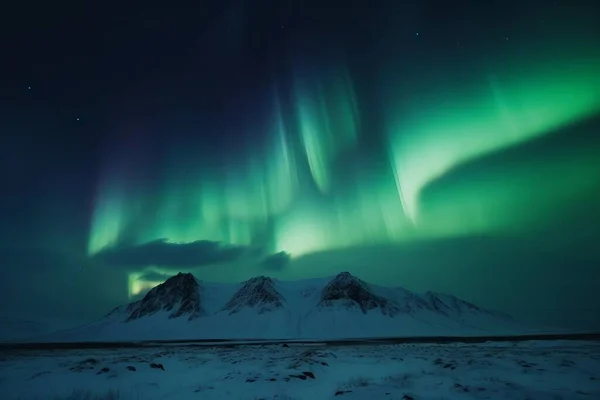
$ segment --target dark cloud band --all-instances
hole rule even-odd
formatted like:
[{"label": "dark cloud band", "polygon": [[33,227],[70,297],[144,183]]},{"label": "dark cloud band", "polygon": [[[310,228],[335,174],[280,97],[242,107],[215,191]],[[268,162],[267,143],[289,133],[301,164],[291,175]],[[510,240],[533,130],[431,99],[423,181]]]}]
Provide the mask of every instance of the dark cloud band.
[{"label": "dark cloud band", "polygon": [[157,240],[138,245],[127,246],[123,245],[106,249],[98,253],[95,257],[104,263],[115,267],[132,268],[151,266],[158,266],[167,268],[192,267],[224,263],[236,260],[244,256],[249,248],[241,246],[227,246],[217,242],[202,240],[186,243],[172,243],[164,239]]}]

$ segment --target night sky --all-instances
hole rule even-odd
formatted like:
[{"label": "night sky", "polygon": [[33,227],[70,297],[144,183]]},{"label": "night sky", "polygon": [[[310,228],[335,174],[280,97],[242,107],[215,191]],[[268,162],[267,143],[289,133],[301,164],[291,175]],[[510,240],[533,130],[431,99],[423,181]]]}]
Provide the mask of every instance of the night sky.
[{"label": "night sky", "polygon": [[100,317],[114,307],[138,297],[173,273],[186,270],[207,281],[237,282],[263,273],[283,280],[327,276],[346,270],[372,283],[443,292],[541,324],[600,330],[600,5],[590,1],[374,1],[254,0],[205,0],[196,8],[143,8],[52,4],[33,10],[25,4],[11,6],[0,22],[0,308],[3,314],[33,319],[47,317],[85,322]]}]

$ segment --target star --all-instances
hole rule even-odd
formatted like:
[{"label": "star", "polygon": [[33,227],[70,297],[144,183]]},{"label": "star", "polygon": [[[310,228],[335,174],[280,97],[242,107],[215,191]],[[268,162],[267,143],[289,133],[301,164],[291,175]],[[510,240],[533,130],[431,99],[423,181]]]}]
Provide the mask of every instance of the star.
[{"label": "star", "polygon": [[419,36],[419,32],[418,33],[417,31],[416,36]]},{"label": "star", "polygon": [[80,121],[80,118],[78,117],[75,119],[78,121]]},{"label": "star", "polygon": [[31,90],[31,86],[28,86],[28,90]]}]

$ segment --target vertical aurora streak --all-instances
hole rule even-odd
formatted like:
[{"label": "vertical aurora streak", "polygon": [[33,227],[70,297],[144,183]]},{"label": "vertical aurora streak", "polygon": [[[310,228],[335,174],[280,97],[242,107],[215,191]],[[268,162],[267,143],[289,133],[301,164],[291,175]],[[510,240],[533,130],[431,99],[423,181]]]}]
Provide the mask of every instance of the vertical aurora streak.
[{"label": "vertical aurora streak", "polygon": [[295,106],[299,121],[298,128],[301,138],[301,142],[315,183],[320,190],[325,193],[329,191],[331,184],[331,172],[332,164],[341,151],[346,150],[356,144],[359,126],[358,109],[352,82],[346,69],[342,67],[337,71],[327,75],[325,79],[306,78],[300,77],[296,73],[295,84]]},{"label": "vertical aurora streak", "polygon": [[[131,134],[110,149],[111,151],[107,153],[106,164],[96,190],[95,204],[91,221],[91,230],[88,242],[88,253],[93,255],[104,248],[130,242],[146,227],[138,223],[144,220],[145,211],[150,204],[147,177],[149,173],[149,146],[144,140],[139,127],[134,127]],[[131,148],[137,151],[130,152]]]}]

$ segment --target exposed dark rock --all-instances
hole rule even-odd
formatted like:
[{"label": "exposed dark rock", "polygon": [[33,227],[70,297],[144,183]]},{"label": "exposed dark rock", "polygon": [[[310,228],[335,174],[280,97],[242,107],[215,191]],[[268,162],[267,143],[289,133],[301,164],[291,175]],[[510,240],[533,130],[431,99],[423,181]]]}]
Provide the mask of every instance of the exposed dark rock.
[{"label": "exposed dark rock", "polygon": [[305,375],[289,375],[289,377],[293,378],[297,378],[302,380],[306,380],[307,378],[307,376]]},{"label": "exposed dark rock", "polygon": [[136,368],[133,366],[127,366],[126,368],[131,371],[136,371]]},{"label": "exposed dark rock", "polygon": [[127,310],[131,312],[126,321],[130,321],[150,315],[160,311],[172,311],[168,318],[177,318],[187,314],[189,321],[205,313],[201,305],[199,293],[200,287],[194,276],[188,273],[179,273],[163,283],[150,290],[141,301],[130,304]]},{"label": "exposed dark rock", "polygon": [[454,388],[462,392],[468,392],[470,391],[469,387],[458,383],[455,383],[454,386]]},{"label": "exposed dark rock", "polygon": [[[28,380],[32,380],[38,377],[44,375],[53,373],[50,371],[42,371],[44,372],[39,372],[31,376]],[[3,379],[0,379],[0,381],[1,383]]]},{"label": "exposed dark rock", "polygon": [[158,363],[150,363],[150,368],[156,369],[160,369],[164,371],[165,371],[164,366],[162,364]]},{"label": "exposed dark rock", "polygon": [[314,373],[313,373],[309,371],[305,371],[301,373],[305,374],[304,375],[310,378],[315,379],[315,377]]},{"label": "exposed dark rock", "polygon": [[330,282],[325,287],[322,292],[321,300],[318,306],[330,307],[337,303],[343,303],[349,307],[358,307],[364,313],[377,308],[385,315],[393,316],[399,312],[398,308],[389,300],[381,296],[374,294],[367,283],[353,276],[349,272],[344,272],[339,274]]},{"label": "exposed dark rock", "polygon": [[350,390],[339,390],[334,393],[334,396],[338,396],[342,395],[346,393],[352,393],[352,391]]},{"label": "exposed dark rock", "polygon": [[245,308],[253,308],[257,309],[259,314],[278,308],[283,306],[283,297],[276,290],[272,279],[264,276],[259,276],[246,281],[238,291],[233,296],[228,302],[222,310],[229,311],[230,315],[238,312]]},{"label": "exposed dark rock", "polygon": [[81,372],[84,370],[90,370],[94,369],[94,367],[98,362],[96,359],[92,358],[88,358],[88,359],[81,361],[69,369],[72,371],[77,372]]},{"label": "exposed dark rock", "polygon": [[111,370],[107,367],[103,367],[99,372],[96,373],[99,374],[110,372],[109,371]]}]

